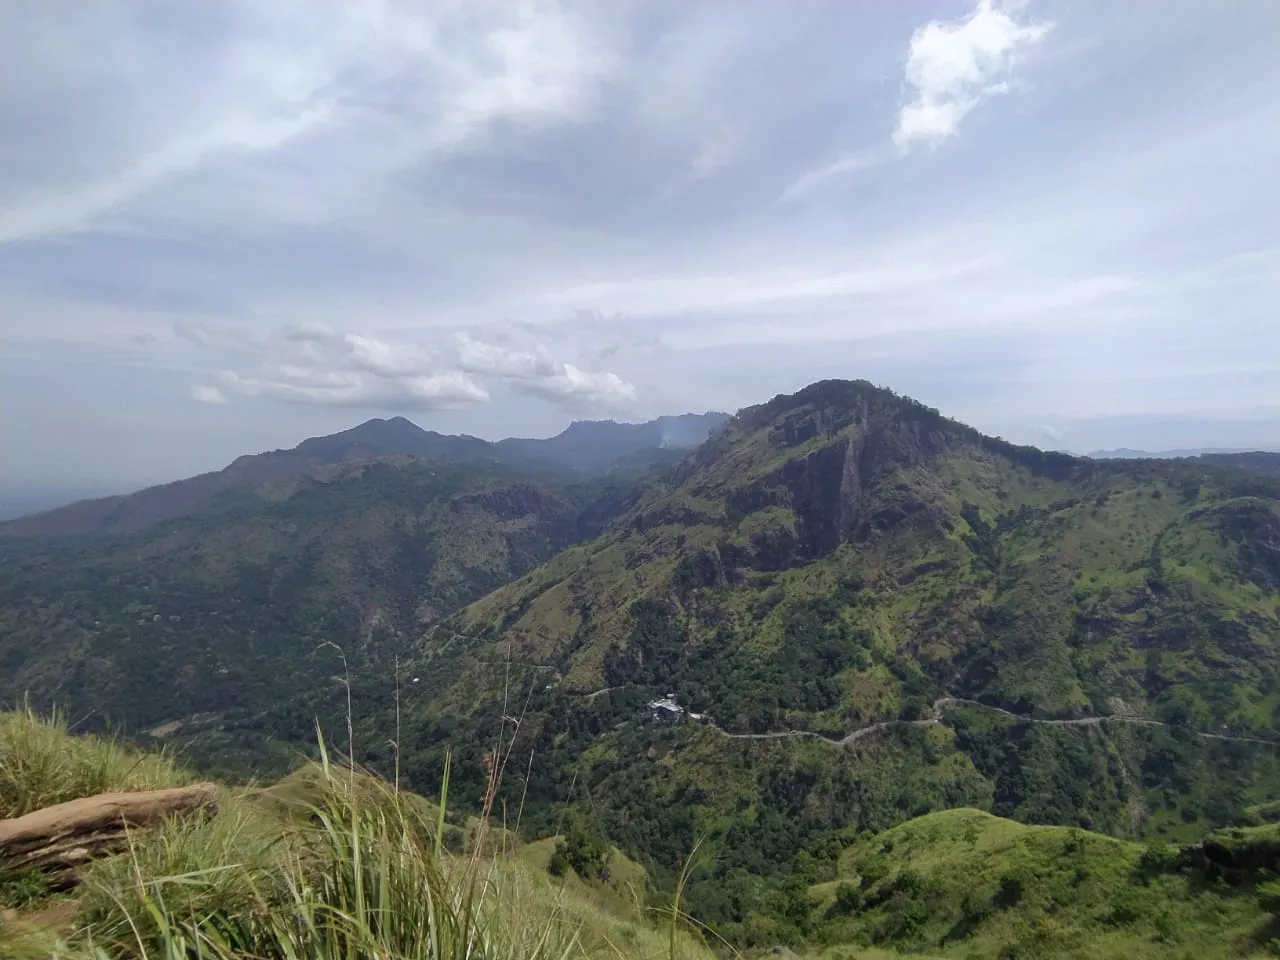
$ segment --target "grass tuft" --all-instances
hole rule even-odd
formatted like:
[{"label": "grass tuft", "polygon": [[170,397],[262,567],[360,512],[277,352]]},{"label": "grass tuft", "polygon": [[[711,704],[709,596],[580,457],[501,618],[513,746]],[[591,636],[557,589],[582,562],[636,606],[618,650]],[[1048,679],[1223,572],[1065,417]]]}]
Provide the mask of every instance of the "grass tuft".
[{"label": "grass tuft", "polygon": [[56,712],[49,718],[41,717],[26,703],[18,711],[0,713],[0,818],[18,817],[38,809],[82,797],[110,791],[136,791],[183,785],[192,782],[192,777],[178,767],[167,753],[143,753],[107,737],[75,736],[68,731],[63,715]]}]

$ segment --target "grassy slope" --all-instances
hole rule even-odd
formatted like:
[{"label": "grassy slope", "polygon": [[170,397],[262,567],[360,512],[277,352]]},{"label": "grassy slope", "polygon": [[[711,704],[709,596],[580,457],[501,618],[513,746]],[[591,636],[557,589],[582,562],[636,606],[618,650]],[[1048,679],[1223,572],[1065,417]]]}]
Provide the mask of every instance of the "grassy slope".
[{"label": "grassy slope", "polygon": [[[545,875],[557,838],[526,844],[498,830],[471,856],[480,822],[470,817],[446,827],[445,852],[431,851],[441,812],[435,804],[340,770],[315,767],[267,790],[224,790],[218,814],[201,824],[170,824],[157,836],[139,839],[131,854],[98,862],[74,896],[48,900],[20,877],[0,881],[5,899],[31,894],[37,902],[0,912],[0,954],[14,958],[58,956],[71,960],[163,956],[186,938],[212,957],[229,959],[233,948],[275,957],[286,941],[310,959],[337,956],[354,942],[382,957],[462,956],[478,948],[492,958],[678,957],[707,960],[713,955],[685,932],[654,929],[654,914],[644,909],[645,872],[615,851],[609,855],[607,884]],[[1230,886],[1191,866],[1190,856],[1076,829],[1029,827],[969,808],[924,815],[877,834],[842,833],[837,856],[823,868],[807,854],[799,859],[811,882],[791,892],[807,915],[813,946],[804,955],[832,960],[883,960],[900,954],[942,957],[1222,958],[1264,955],[1275,925],[1268,898],[1254,890],[1277,867],[1254,868]],[[164,758],[145,757],[98,738],[76,738],[28,713],[0,716],[0,799],[9,811],[45,787],[36,770],[110,770],[61,779],[50,800],[99,789],[140,789],[182,777]],[[1203,844],[1241,862],[1260,849],[1274,860],[1274,823],[1216,834]],[[317,927],[298,926],[297,917],[310,917]]]},{"label": "grassy slope", "polygon": [[904,948],[925,948],[956,956],[1182,958],[1261,956],[1274,933],[1273,918],[1250,891],[1207,881],[1199,872],[1173,866],[1171,859],[1136,844],[1080,830],[1046,826],[1027,826],[974,810],[959,809],[930,814],[853,845],[841,855],[837,878],[812,887],[822,937],[832,942],[872,942]]},{"label": "grassy slope", "polygon": [[[610,885],[550,879],[545,872],[548,842],[523,846],[501,831],[472,851],[449,853],[433,845],[443,815],[438,807],[376,781],[320,766],[273,788],[224,790],[216,816],[197,824],[168,823],[156,836],[139,836],[131,853],[95,863],[74,895],[49,899],[33,877],[0,877],[0,953],[9,958],[57,956],[70,960],[181,956],[198,947],[207,958],[299,956],[316,959],[333,956],[521,958],[681,958],[707,960],[711,955],[684,931],[657,930],[630,891],[644,889],[644,872],[614,852]],[[166,759],[131,751],[103,739],[70,737],[62,724],[23,714],[0,714],[0,812],[23,813],[34,796],[50,803],[106,789],[138,789],[183,779]],[[43,771],[62,771],[54,787]],[[484,824],[470,820],[471,835]]]}]

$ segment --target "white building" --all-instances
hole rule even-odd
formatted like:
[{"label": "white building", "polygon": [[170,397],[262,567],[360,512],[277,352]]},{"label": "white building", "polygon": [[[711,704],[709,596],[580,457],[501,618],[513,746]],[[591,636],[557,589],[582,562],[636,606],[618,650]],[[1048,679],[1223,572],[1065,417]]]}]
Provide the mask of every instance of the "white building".
[{"label": "white building", "polygon": [[684,719],[685,709],[677,703],[674,694],[669,694],[664,698],[653,700],[647,704],[648,718],[652,721],[662,723],[677,723]]}]

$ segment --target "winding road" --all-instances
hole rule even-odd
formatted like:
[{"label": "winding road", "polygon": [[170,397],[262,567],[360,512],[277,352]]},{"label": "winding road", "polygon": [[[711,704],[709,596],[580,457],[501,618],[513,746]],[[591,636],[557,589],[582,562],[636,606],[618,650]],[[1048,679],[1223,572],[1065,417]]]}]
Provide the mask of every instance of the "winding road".
[{"label": "winding road", "polygon": [[[838,739],[810,731],[793,730],[753,734],[737,734],[726,731],[709,720],[704,723],[728,739],[759,740],[797,738],[817,739],[835,746],[847,746],[863,738],[893,726],[928,726],[941,724],[943,711],[951,705],[968,705],[992,711],[1022,722],[1049,726],[1072,727],[1098,726],[1110,722],[1179,729],[1186,729],[1165,722],[1125,715],[1110,715],[1058,720],[1034,718],[974,700],[955,697],[942,697],[932,704],[932,717],[915,721],[889,720],[859,728]],[[1202,739],[1270,745],[1280,745],[1280,741],[1251,737],[1190,731]]]}]

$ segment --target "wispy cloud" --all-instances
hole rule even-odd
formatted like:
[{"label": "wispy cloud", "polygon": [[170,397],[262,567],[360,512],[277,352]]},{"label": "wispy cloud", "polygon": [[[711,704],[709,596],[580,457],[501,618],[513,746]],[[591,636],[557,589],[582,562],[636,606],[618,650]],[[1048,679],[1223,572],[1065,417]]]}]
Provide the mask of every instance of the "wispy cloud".
[{"label": "wispy cloud", "polygon": [[316,105],[295,116],[268,120],[248,118],[228,122],[203,131],[198,135],[173,142],[139,159],[126,169],[105,179],[80,185],[68,190],[21,198],[14,205],[0,209],[0,244],[39,238],[87,229],[97,217],[142,194],[171,177],[194,170],[211,158],[220,155],[249,155],[276,149],[321,122],[329,112],[329,106]]},{"label": "wispy cloud", "polygon": [[216,385],[202,384],[193,384],[190,389],[192,398],[200,403],[214,405],[226,404],[228,400],[224,393]]},{"label": "wispy cloud", "polygon": [[[261,157],[277,170],[261,169],[270,184],[315,164],[305,153],[291,154],[286,148],[310,134],[307,152],[339,149],[346,166],[329,169],[332,187],[345,191],[408,166],[462,149],[501,123],[533,124],[574,115],[587,106],[590,86],[609,72],[609,61],[589,32],[591,23],[557,2],[448,4],[425,7],[387,0],[352,0],[317,15],[312,4],[286,1],[268,8],[243,0],[228,0],[226,19],[235,32],[227,48],[200,65],[199,95],[190,96],[191,115],[174,112],[157,123],[137,106],[119,103],[121,110],[140,113],[131,147],[110,172],[43,189],[6,191],[0,206],[0,244],[80,231],[168,182],[200,172],[233,170],[238,161]],[[95,21],[67,23],[69,36],[79,27],[126,31],[134,25],[124,14],[109,13]],[[174,45],[198,42],[199,16],[186,23],[177,18]],[[176,84],[190,85],[184,64],[164,63]],[[130,90],[144,106],[156,94]],[[165,217],[181,213],[168,197]]]},{"label": "wispy cloud", "polygon": [[787,185],[779,198],[783,202],[794,200],[810,192],[833,178],[872,169],[893,159],[894,154],[886,147],[876,149],[869,149],[842,155],[830,163],[806,172]]}]

